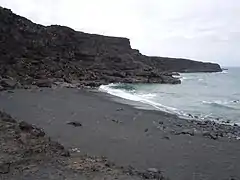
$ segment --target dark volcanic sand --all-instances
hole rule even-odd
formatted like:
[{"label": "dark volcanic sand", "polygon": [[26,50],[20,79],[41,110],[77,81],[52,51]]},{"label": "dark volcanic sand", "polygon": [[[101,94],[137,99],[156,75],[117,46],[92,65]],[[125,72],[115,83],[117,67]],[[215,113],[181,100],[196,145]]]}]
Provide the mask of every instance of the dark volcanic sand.
[{"label": "dark volcanic sand", "polygon": [[[136,109],[128,105],[121,104],[110,100],[109,96],[102,93],[88,92],[83,90],[69,89],[44,89],[43,91],[21,90],[16,90],[12,92],[2,92],[0,95],[0,108],[17,118],[35,124],[40,127],[44,128],[46,133],[55,140],[70,148],[79,148],[82,154],[88,153],[90,155],[105,156],[119,165],[131,165],[139,169],[156,168],[162,170],[164,174],[172,180],[221,180],[240,179],[240,141],[230,139],[226,137],[226,131],[231,131],[232,133],[227,135],[238,135],[239,131],[239,127],[203,124],[180,119],[176,117],[162,112],[141,110]],[[219,134],[220,131],[224,137],[220,137],[216,140],[214,140],[216,136],[203,136],[203,131],[209,131]],[[70,121],[75,121],[80,122],[83,126],[76,127],[66,124]],[[194,132],[194,136],[188,135]]]}]

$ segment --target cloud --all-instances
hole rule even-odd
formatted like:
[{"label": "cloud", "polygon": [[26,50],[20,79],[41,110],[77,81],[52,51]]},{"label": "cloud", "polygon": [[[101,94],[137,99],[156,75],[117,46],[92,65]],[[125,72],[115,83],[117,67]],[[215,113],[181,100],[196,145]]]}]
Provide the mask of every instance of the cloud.
[{"label": "cloud", "polygon": [[10,8],[15,12],[28,18],[38,23],[46,25],[57,24],[69,26],[77,30],[93,33],[116,36],[122,36],[130,38],[133,48],[140,49],[144,54],[153,55],[190,58],[198,60],[219,62],[224,65],[240,65],[240,53],[237,48],[240,46],[240,21],[238,20],[240,16],[240,0],[194,0],[153,0],[149,1],[143,0],[123,0],[119,1],[105,0],[67,0],[10,0],[1,0],[0,5]]}]

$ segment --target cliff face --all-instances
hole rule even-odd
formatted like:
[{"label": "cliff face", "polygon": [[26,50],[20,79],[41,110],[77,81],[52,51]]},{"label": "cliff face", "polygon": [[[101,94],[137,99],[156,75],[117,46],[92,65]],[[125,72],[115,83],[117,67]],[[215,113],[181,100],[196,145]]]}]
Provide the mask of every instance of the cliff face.
[{"label": "cliff face", "polygon": [[188,73],[201,72],[221,72],[222,70],[220,66],[220,65],[213,63],[207,63],[189,60],[187,59],[179,59],[163,57],[150,57],[149,56],[150,60],[148,63],[148,65],[153,66],[161,70],[162,71],[170,71],[174,72],[185,73],[190,72]]},{"label": "cliff face", "polygon": [[16,15],[9,10],[0,7],[0,74],[3,78],[12,77],[22,84],[33,84],[36,80],[43,79],[48,79],[63,80],[68,82],[79,81],[84,85],[96,86],[113,82],[119,82],[136,83],[140,82],[147,83],[171,83],[173,84],[180,83],[180,80],[174,78],[168,73],[173,71],[180,72],[187,71],[196,72],[200,71],[209,72],[221,71],[220,65],[214,64],[209,64],[187,60],[156,57],[148,57],[141,54],[138,51],[131,48],[129,39],[125,38],[111,37],[84,33],[75,31],[67,27],[59,26],[44,26],[33,23],[27,19],[20,16]]}]

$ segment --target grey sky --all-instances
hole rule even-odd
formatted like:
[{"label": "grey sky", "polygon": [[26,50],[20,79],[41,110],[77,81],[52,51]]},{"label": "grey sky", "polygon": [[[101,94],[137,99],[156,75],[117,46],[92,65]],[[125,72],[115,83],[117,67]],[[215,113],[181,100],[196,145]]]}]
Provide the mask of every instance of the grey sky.
[{"label": "grey sky", "polygon": [[130,38],[132,47],[140,50],[143,54],[174,57],[182,57],[205,61],[217,62],[224,66],[240,66],[240,31],[240,0],[142,0],[62,0],[1,0],[0,5],[11,9],[16,13],[26,17],[38,23],[46,25],[55,24],[65,25],[81,31],[116,36],[122,36]]}]

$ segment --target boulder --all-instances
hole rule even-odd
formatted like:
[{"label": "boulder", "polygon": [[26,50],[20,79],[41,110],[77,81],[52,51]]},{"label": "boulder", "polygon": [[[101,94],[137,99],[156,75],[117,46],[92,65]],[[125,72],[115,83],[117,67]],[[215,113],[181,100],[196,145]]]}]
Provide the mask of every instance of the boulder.
[{"label": "boulder", "polygon": [[61,152],[61,156],[66,157],[70,157],[70,152],[69,151],[64,149],[62,153]]},{"label": "boulder", "polygon": [[30,124],[24,121],[21,121],[19,124],[19,128],[24,131],[31,131],[34,127]]},{"label": "boulder", "polygon": [[81,127],[83,125],[79,122],[73,121],[69,122],[66,124],[74,126],[75,127]]},{"label": "boulder", "polygon": [[171,76],[162,75],[161,77],[163,85],[164,84],[181,84],[181,80],[177,78],[175,78]]},{"label": "boulder", "polygon": [[156,179],[163,180],[166,178],[160,173],[162,172],[155,168],[150,168],[148,169],[144,172],[141,174],[144,179]]},{"label": "boulder", "polygon": [[6,174],[10,172],[10,163],[0,163],[0,174]]},{"label": "boulder", "polygon": [[37,80],[35,83],[35,85],[37,85],[39,87],[50,87],[48,88],[52,87],[52,81],[49,79],[39,79],[41,80]]},{"label": "boulder", "polygon": [[43,129],[38,128],[33,125],[30,124],[24,121],[21,121],[19,124],[19,128],[23,131],[30,133],[35,136],[38,137],[44,137],[45,135],[45,131],[44,133]]},{"label": "boulder", "polygon": [[209,137],[210,139],[217,140],[218,139],[218,135],[208,131],[204,131],[203,134],[204,137]]},{"label": "boulder", "polygon": [[17,86],[17,82],[15,80],[11,79],[3,79],[0,81],[0,85],[5,88],[9,89],[13,89]]},{"label": "boulder", "polygon": [[187,135],[194,136],[195,134],[193,129],[185,129],[179,132],[174,133],[177,135],[182,135],[180,134]]},{"label": "boulder", "polygon": [[160,171],[156,168],[148,168],[147,171],[153,173],[159,173]]},{"label": "boulder", "polygon": [[8,114],[4,112],[0,111],[0,119],[3,121],[12,123],[16,123],[16,120],[14,119]]}]

